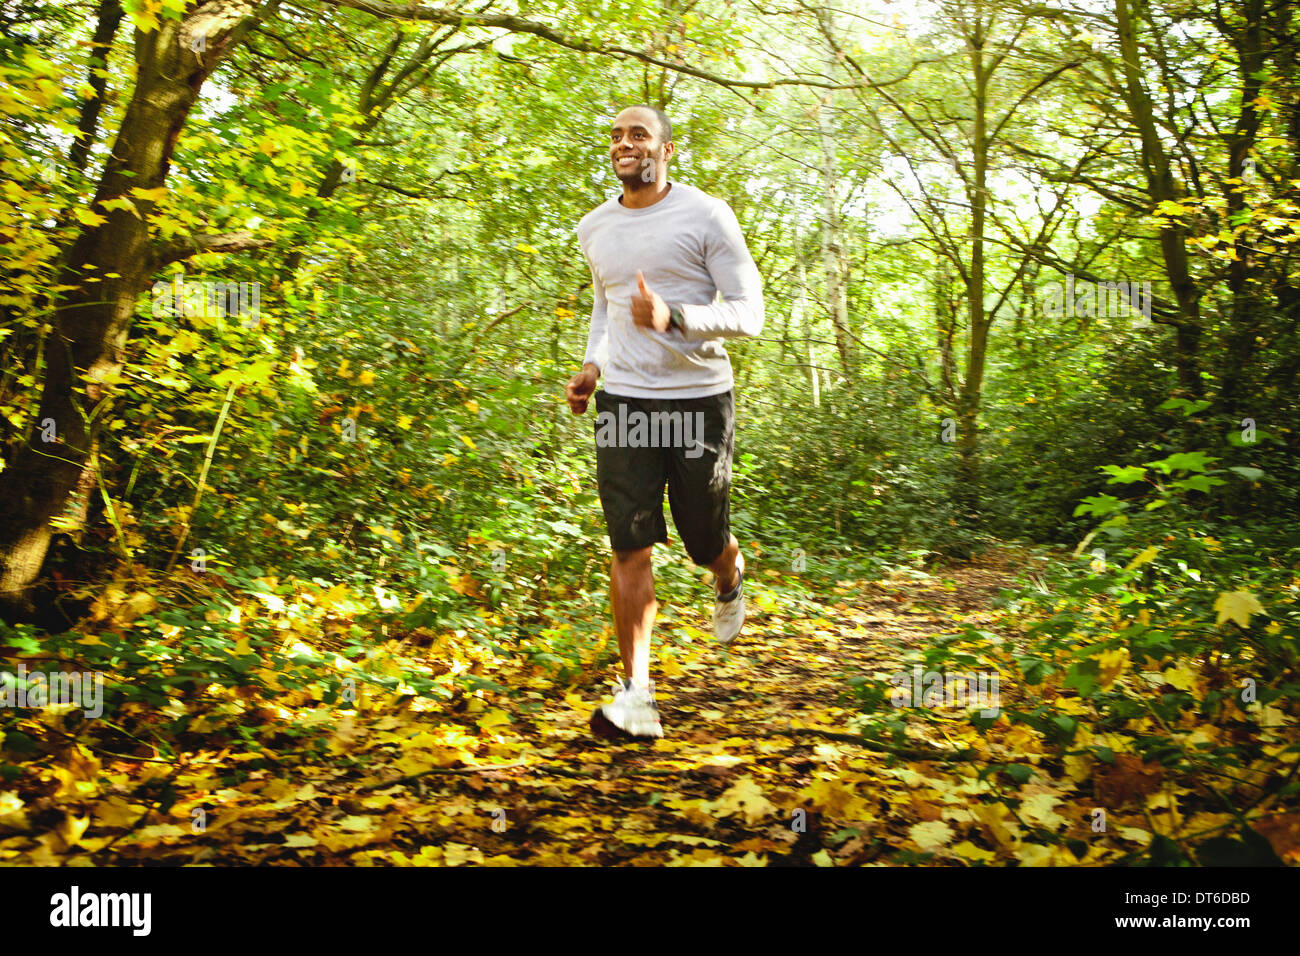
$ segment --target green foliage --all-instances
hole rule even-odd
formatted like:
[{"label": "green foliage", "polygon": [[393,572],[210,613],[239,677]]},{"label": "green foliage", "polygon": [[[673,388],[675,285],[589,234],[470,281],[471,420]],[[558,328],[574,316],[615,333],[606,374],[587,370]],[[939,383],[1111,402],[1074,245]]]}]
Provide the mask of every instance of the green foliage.
[{"label": "green foliage", "polygon": [[[1075,511],[1098,522],[1076,549],[1072,560],[1048,562],[1042,575],[1003,595],[1004,625],[1019,621],[1013,641],[969,624],[919,655],[925,669],[939,673],[985,671],[1000,674],[1003,704],[995,721],[972,710],[968,719],[979,746],[995,746],[1026,727],[1043,743],[1045,753],[1088,761],[1098,784],[1089,799],[1113,815],[1151,796],[1145,780],[1168,779],[1180,795],[1187,839],[1221,831],[1217,815],[1226,812],[1245,837],[1213,836],[1198,846],[1197,859],[1208,866],[1231,860],[1277,861],[1272,849],[1247,823],[1265,816],[1251,811],[1266,799],[1284,805],[1300,792],[1286,764],[1294,766],[1300,746],[1292,732],[1300,698],[1300,604],[1296,603],[1300,540],[1291,524],[1225,518],[1221,507],[1241,483],[1268,477],[1260,468],[1214,468],[1222,457],[1192,450],[1133,465],[1100,466],[1110,486],[1144,486],[1140,494],[1087,496]],[[891,710],[869,681],[857,686],[869,735],[906,741],[909,719],[934,724],[941,715],[914,702],[904,711]],[[1186,847],[1156,835],[1145,855],[1153,866],[1186,861]],[[1024,786],[1034,772],[1026,763],[1004,766],[1009,782]],[[1136,761],[1110,772],[1119,752]],[[1189,415],[1201,410],[1193,403],[1174,402]],[[1041,839],[1066,841],[1068,834],[1041,833]]]}]

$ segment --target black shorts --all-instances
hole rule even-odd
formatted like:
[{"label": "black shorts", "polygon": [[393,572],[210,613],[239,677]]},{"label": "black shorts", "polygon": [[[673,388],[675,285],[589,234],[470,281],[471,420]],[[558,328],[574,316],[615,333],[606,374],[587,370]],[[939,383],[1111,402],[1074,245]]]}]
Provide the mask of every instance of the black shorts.
[{"label": "black shorts", "polygon": [[647,399],[616,396],[597,389],[594,396],[597,414],[595,423],[598,490],[612,548],[617,551],[642,549],[658,542],[667,543],[667,530],[663,515],[663,491],[666,483],[673,520],[690,558],[699,566],[716,560],[730,541],[729,502],[734,432],[734,400],[732,391],[695,399]]}]

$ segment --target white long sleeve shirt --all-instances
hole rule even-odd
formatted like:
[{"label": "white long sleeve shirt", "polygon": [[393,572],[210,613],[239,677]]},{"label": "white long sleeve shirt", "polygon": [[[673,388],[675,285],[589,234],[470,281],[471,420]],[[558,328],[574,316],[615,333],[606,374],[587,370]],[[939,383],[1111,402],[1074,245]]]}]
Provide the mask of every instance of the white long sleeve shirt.
[{"label": "white long sleeve shirt", "polygon": [[[648,208],[629,209],[615,196],[585,215],[576,227],[579,241],[592,273],[594,301],[585,360],[600,367],[608,394],[639,398],[698,398],[724,393],[734,387],[733,373],[722,339],[759,334],[765,321],[762,282],[733,211],[726,202],[695,187],[670,180],[668,194]],[[649,288],[684,313],[683,330],[673,328],[661,333],[633,324],[630,301],[638,294],[637,270],[641,271]]]}]

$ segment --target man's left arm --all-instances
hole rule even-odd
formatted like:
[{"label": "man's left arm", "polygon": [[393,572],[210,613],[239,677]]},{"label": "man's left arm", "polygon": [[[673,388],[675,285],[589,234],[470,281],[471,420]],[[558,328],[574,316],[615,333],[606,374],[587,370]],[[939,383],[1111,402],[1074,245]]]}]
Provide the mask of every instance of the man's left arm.
[{"label": "man's left arm", "polygon": [[728,204],[718,200],[711,216],[709,233],[706,243],[706,266],[723,301],[706,305],[671,303],[677,318],[675,324],[687,340],[704,340],[758,335],[764,324],[764,307],[762,281],[756,265],[746,245],[738,220]]}]

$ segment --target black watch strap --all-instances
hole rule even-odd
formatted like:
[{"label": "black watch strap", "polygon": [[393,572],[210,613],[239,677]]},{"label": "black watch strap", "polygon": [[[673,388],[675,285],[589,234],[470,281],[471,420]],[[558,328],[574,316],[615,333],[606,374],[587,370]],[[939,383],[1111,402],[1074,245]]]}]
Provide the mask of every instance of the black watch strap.
[{"label": "black watch strap", "polygon": [[684,314],[679,306],[670,306],[670,327],[678,329],[680,331],[684,331]]}]

